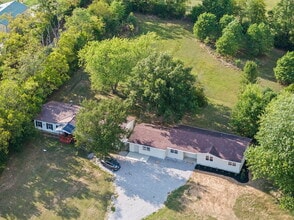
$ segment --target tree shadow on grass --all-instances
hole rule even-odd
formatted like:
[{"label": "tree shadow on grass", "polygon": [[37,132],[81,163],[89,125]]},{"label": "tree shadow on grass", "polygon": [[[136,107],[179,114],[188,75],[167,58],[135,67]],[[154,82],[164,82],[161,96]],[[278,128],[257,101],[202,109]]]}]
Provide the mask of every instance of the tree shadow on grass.
[{"label": "tree shadow on grass", "polygon": [[77,157],[75,151],[68,146],[64,146],[54,139],[44,138],[39,144],[39,146],[30,146],[21,154],[17,156],[10,167],[14,167],[7,176],[10,178],[4,184],[0,181],[1,187],[10,184],[6,189],[0,189],[0,217],[11,219],[28,219],[32,217],[41,216],[45,210],[48,210],[52,216],[58,216],[64,219],[75,219],[81,217],[81,208],[73,201],[80,200],[86,200],[101,201],[103,210],[107,209],[109,199],[112,195],[110,191],[101,192],[98,187],[93,188],[89,184],[94,182],[99,185],[99,180],[95,180],[91,170],[85,169],[83,165],[89,161],[84,161]]},{"label": "tree shadow on grass", "polygon": [[163,20],[154,16],[145,16],[139,15],[138,17],[139,19],[141,31],[142,34],[146,34],[148,32],[154,32],[162,39],[179,39],[187,35],[187,31],[191,32],[192,30],[192,26],[190,23],[182,21],[174,20]]},{"label": "tree shadow on grass", "polygon": [[182,121],[183,125],[184,124],[197,127],[224,132],[232,133],[232,129],[229,124],[230,118],[230,114],[231,110],[229,107],[222,105],[210,103],[205,107],[199,109],[196,115],[186,115]]}]

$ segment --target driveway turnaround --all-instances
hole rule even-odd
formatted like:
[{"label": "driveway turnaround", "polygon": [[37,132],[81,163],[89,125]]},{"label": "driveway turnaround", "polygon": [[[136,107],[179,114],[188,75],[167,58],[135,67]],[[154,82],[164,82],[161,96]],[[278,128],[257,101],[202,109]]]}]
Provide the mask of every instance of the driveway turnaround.
[{"label": "driveway turnaround", "polygon": [[108,216],[109,220],[139,220],[151,214],[161,208],[166,200],[169,193],[174,190],[185,184],[191,175],[194,168],[194,164],[176,160],[168,159],[163,160],[151,157],[145,162],[127,157],[119,156],[117,158],[121,165],[121,169],[114,173],[115,177],[115,182],[117,197],[114,201],[115,210],[110,212]]}]

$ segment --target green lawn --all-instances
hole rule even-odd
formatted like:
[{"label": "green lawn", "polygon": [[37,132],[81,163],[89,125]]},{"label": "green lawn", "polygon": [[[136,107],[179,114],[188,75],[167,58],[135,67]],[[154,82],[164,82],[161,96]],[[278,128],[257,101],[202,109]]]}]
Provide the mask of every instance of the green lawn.
[{"label": "green lawn", "polygon": [[53,93],[48,99],[52,100],[80,105],[83,100],[87,99],[91,99],[95,97],[95,94],[91,91],[91,87],[89,79],[88,74],[87,74],[81,70],[76,71],[78,72],[73,73],[68,81],[58,90]]},{"label": "green lawn", "polygon": [[[184,118],[183,123],[201,127],[223,131],[232,131],[228,125],[230,112],[237,100],[240,87],[240,83],[242,71],[235,66],[220,57],[210,48],[196,40],[192,33],[192,24],[176,21],[164,21],[152,16],[139,16],[143,33],[150,31],[157,33],[161,40],[155,46],[161,51],[167,51],[177,58],[181,60],[188,66],[192,67],[192,74],[197,75],[200,82],[203,85],[205,93],[209,100],[209,105],[205,108],[200,109],[197,114]],[[268,55],[255,60],[260,66],[261,75],[259,81],[260,85],[264,87],[269,87],[278,92],[282,88],[279,84],[275,82],[273,70],[272,69],[275,65],[276,60],[283,55],[283,51],[274,50]],[[242,58],[241,63],[245,63],[246,59]]]},{"label": "green lawn", "polygon": [[25,147],[22,152],[12,156],[6,168],[0,177],[0,219],[93,219],[105,216],[113,192],[112,179],[110,175],[105,173],[99,169],[89,161],[79,156],[77,151],[70,145],[62,145],[57,139],[47,138],[40,136],[30,141]]}]

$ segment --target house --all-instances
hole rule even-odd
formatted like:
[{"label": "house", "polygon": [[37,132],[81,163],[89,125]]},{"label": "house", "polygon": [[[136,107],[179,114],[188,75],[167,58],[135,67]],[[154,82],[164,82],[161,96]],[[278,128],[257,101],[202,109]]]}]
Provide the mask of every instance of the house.
[{"label": "house", "polygon": [[[24,13],[28,8],[27,6],[17,1],[12,1],[10,2],[4,3],[0,5],[0,16],[4,15],[8,15],[13,17],[13,18],[20,14]],[[9,31],[8,26],[8,20],[4,18],[1,18],[0,21],[0,32],[7,32]]]},{"label": "house", "polygon": [[167,157],[182,160],[190,161],[196,164],[223,170],[238,174],[240,172],[245,161],[244,152],[251,143],[251,139],[229,134],[192,127],[182,125],[170,128],[165,128],[154,125],[142,123],[143,124],[136,124],[127,142],[129,145],[129,151],[138,153],[163,159]]},{"label": "house", "polygon": [[50,101],[42,106],[42,109],[40,114],[35,118],[34,123],[35,127],[40,130],[54,134],[58,134],[62,133],[71,134],[73,133],[75,126],[75,117],[81,107],[80,106],[64,103],[54,101]]}]

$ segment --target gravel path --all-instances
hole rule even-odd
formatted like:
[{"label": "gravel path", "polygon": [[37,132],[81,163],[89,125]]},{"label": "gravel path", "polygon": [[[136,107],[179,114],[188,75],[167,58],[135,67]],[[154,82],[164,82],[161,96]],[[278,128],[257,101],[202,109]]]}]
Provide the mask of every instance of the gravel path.
[{"label": "gravel path", "polygon": [[139,220],[151,214],[161,208],[166,200],[167,197],[170,192],[185,184],[191,175],[194,168],[193,164],[175,160],[167,159],[163,160],[151,157],[150,157],[146,163],[144,162],[134,160],[123,157],[119,157],[118,159],[121,164],[121,169],[114,173],[115,179],[116,192],[118,196],[114,202],[115,211],[108,214],[109,220]]}]

